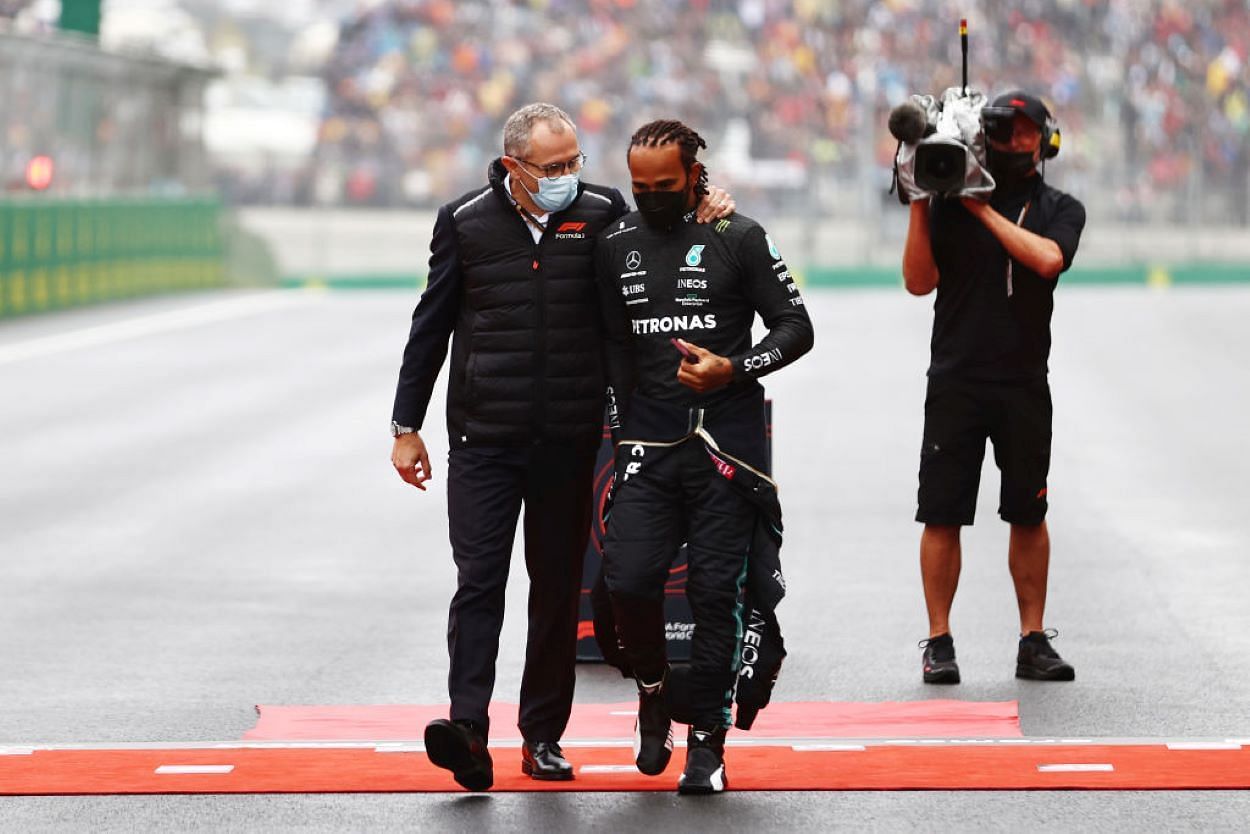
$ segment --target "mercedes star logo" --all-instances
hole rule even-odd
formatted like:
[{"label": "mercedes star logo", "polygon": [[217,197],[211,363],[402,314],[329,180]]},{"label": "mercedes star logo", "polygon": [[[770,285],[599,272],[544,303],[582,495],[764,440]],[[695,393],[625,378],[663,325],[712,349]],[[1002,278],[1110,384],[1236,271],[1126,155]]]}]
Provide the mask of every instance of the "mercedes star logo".
[{"label": "mercedes star logo", "polygon": [[626,267],[630,270],[635,270],[641,265],[641,254],[636,250],[632,250],[627,255],[625,261]]}]

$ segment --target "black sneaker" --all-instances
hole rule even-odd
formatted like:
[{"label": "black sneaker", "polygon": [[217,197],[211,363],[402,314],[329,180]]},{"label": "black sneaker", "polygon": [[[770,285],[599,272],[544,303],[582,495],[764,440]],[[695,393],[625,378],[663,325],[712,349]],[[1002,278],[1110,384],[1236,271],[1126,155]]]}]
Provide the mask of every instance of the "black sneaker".
[{"label": "black sneaker", "polygon": [[1016,674],[1016,678],[1046,681],[1073,681],[1075,677],[1074,667],[1063,660],[1050,644],[1050,639],[1058,636],[1056,629],[1047,629],[1043,631],[1032,631],[1019,640]]},{"label": "black sneaker", "polygon": [[917,646],[923,649],[923,679],[925,683],[938,684],[956,684],[960,682],[960,675],[951,634],[947,633],[935,637],[920,641]]},{"label": "black sneaker", "polygon": [[487,748],[486,738],[482,728],[472,721],[437,719],[425,726],[424,739],[427,756],[434,765],[451,771],[456,782],[470,791],[486,791],[493,785],[493,763]]},{"label": "black sneaker", "polygon": [[639,681],[639,705],[635,728],[634,748],[636,765],[643,775],[654,776],[663,773],[670,761],[673,745],[672,726],[664,695],[662,679],[658,684],[646,685]]},{"label": "black sneaker", "polygon": [[724,745],[727,729],[723,727],[707,730],[691,727],[688,733],[686,765],[678,783],[678,793],[685,795],[699,795],[723,792],[728,787],[724,763]]}]

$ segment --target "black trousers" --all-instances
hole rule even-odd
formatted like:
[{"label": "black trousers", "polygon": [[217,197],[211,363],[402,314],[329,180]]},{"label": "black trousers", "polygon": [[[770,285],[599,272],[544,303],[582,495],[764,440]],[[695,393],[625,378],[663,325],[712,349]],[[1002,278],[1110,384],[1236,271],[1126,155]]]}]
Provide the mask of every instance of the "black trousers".
[{"label": "black trousers", "polygon": [[686,593],[695,623],[690,658],[690,708],[695,727],[729,726],[732,693],[740,663],[739,644],[742,626],[742,595],[756,511],[716,468],[701,439],[695,437],[671,449],[623,445],[618,451],[618,478],[605,540],[604,569],[623,649],[640,681],[657,681],[666,665],[664,590],[670,567],[683,541],[687,544],[688,578]]},{"label": "black trousers", "polygon": [[579,599],[584,555],[590,528],[593,474],[598,438],[585,442],[517,447],[466,447],[449,452],[448,494],[449,533],[458,576],[458,587],[451,604],[448,625],[450,717],[489,725],[487,708],[492,695],[511,553],[520,509],[524,505],[525,562],[530,581],[527,646],[520,695],[519,730],[530,741],[557,741],[565,730],[573,701]]}]

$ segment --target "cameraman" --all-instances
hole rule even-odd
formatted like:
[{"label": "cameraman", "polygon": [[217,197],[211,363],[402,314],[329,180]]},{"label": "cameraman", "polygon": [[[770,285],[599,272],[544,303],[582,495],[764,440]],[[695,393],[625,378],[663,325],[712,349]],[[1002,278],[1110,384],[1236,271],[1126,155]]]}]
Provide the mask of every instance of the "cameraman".
[{"label": "cameraman", "polygon": [[1045,183],[1037,164],[1058,151],[1057,130],[1042,100],[1022,92],[1010,92],[992,102],[1010,119],[1010,138],[987,136],[987,167],[997,183],[988,203],[973,199],[913,199],[902,267],[907,290],[918,297],[937,289],[920,464],[917,521],[925,524],[919,554],[930,629],[923,656],[923,680],[928,683],[959,683],[960,677],[948,620],[961,568],[960,527],[973,523],[986,437],[993,443],[995,461],[1001,473],[999,517],[1010,524],[1009,565],[1018,601],[1021,634],[1015,676],[1038,680],[1074,680],[1074,670],[1051,646],[1043,621],[1049,560],[1049,539],[1045,521],[1052,418],[1047,361],[1051,344],[1050,324],[1056,280],[1072,263],[1086,219],[1082,203]]}]

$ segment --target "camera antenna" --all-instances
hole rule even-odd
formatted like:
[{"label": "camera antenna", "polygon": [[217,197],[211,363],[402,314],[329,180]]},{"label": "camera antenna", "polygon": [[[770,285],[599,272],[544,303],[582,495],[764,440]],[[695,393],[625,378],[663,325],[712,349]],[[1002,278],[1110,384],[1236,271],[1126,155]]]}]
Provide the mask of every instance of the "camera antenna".
[{"label": "camera antenna", "polygon": [[967,97],[968,75],[968,32],[967,19],[961,19],[959,28],[962,56],[962,74],[963,96]]}]

